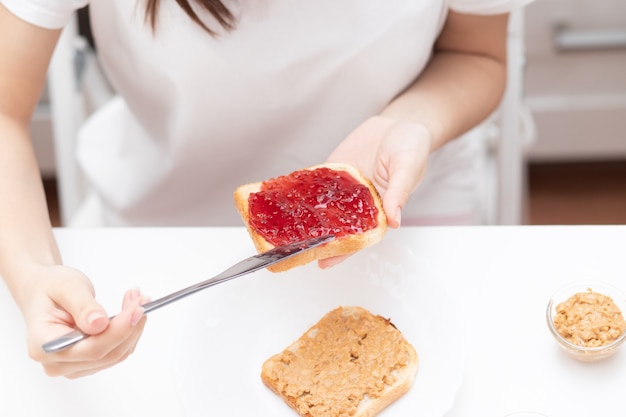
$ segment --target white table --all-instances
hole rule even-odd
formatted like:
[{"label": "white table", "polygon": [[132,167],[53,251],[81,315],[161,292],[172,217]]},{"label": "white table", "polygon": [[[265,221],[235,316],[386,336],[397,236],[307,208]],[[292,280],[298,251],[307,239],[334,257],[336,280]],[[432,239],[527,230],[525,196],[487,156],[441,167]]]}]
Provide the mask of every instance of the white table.
[{"label": "white table", "polygon": [[[386,238],[411,246],[412,250],[429,260],[441,278],[449,284],[450,296],[463,313],[456,330],[465,340],[466,364],[463,383],[448,417],[502,417],[515,411],[532,410],[553,417],[622,416],[626,381],[626,350],[603,362],[592,364],[579,363],[565,356],[552,339],[545,324],[545,309],[550,296],[560,285],[584,279],[602,280],[626,290],[626,226],[566,226],[560,227],[459,227],[407,228],[389,232]],[[175,358],[181,318],[189,301],[184,300],[151,314],[143,337],[136,351],[126,362],[91,377],[75,380],[46,377],[40,366],[27,358],[23,322],[5,287],[0,284],[0,332],[2,336],[0,362],[0,416],[11,416],[183,416],[183,408],[175,378]],[[82,270],[93,280],[100,300],[111,313],[117,312],[123,291],[138,285],[144,293],[157,297],[191,284],[216,273],[255,250],[244,228],[164,229],[59,229],[55,231],[66,263]]]}]

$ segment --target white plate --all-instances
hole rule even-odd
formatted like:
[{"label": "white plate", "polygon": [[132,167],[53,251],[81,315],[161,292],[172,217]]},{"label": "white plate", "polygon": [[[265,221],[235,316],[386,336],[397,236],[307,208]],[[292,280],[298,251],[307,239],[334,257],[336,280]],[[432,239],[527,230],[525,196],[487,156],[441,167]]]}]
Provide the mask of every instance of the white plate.
[{"label": "white plate", "polygon": [[414,415],[434,417],[441,416],[452,408],[457,391],[462,381],[464,366],[462,341],[455,337],[462,332],[454,330],[458,322],[454,305],[446,295],[445,285],[424,259],[388,239],[375,246],[362,251],[336,267],[321,271],[314,263],[279,274],[262,271],[209,289],[195,296],[184,317],[177,357],[177,376],[182,400],[187,416],[259,415],[292,417],[297,414],[263,384],[259,376],[263,361],[289,345],[327,312],[338,306],[358,305],[390,319],[416,349],[419,357],[418,374],[410,391],[382,412],[385,417]]}]

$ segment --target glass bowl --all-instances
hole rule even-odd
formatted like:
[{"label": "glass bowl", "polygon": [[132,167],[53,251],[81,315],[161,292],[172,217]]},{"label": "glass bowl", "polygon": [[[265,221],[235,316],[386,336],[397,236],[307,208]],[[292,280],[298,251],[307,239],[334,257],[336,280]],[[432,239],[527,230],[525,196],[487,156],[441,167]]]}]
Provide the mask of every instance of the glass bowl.
[{"label": "glass bowl", "polygon": [[[623,319],[626,312],[626,296],[618,289],[608,284],[594,281],[570,284],[560,289],[553,295],[548,304],[546,314],[547,323],[551,333],[560,346],[571,356],[581,361],[592,362],[604,359],[616,352],[626,339],[625,323]],[[609,313],[609,308],[605,305],[598,305],[588,301],[596,301],[591,298],[599,295],[609,297],[621,313],[622,321],[621,325],[610,324],[611,331],[617,333],[619,329],[622,333],[618,335],[613,334],[603,346],[583,346],[584,340],[599,332],[606,335],[607,325],[591,325],[596,331],[580,333],[584,336],[577,339],[563,337],[557,328],[555,321],[558,306],[578,294],[585,294],[581,296],[587,301],[584,305],[584,311],[579,310],[577,314],[568,314],[568,321],[572,326],[580,324],[580,318],[585,317],[582,324],[587,323],[587,330],[589,327],[588,323],[599,319],[603,320],[609,317],[619,317],[619,315]]]}]

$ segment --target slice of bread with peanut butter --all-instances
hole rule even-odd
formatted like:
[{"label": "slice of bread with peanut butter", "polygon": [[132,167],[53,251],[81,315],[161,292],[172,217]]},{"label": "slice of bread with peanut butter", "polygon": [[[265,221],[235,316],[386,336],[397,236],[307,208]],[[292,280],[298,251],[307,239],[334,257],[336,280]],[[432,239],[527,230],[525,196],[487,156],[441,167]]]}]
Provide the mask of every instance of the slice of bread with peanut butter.
[{"label": "slice of bread with peanut butter", "polygon": [[389,319],[373,314],[361,307],[338,307],[328,313],[297,340],[281,352],[267,359],[262,366],[261,377],[265,385],[278,395],[302,417],[333,417],[337,416],[372,417],[403,395],[411,388],[417,371],[418,359],[416,351]]}]

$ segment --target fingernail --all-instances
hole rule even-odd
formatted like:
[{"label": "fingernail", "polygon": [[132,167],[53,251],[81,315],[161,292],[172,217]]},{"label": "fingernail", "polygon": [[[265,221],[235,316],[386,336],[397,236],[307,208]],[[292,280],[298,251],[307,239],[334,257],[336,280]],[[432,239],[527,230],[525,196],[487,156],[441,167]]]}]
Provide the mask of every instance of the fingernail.
[{"label": "fingernail", "polygon": [[395,220],[397,223],[399,227],[401,223],[401,213],[402,211],[403,210],[399,209],[396,211]]},{"label": "fingernail", "polygon": [[135,301],[141,294],[139,288],[132,288],[130,291],[130,297],[131,301]]},{"label": "fingernail", "polygon": [[90,313],[87,318],[87,323],[88,321],[89,326],[94,326],[98,320],[99,321],[105,320],[107,319],[106,315],[105,315],[100,312],[97,311]]},{"label": "fingernail", "polygon": [[131,324],[132,326],[136,326],[143,316],[144,314],[144,310],[142,307],[138,307],[133,313],[131,317]]}]

